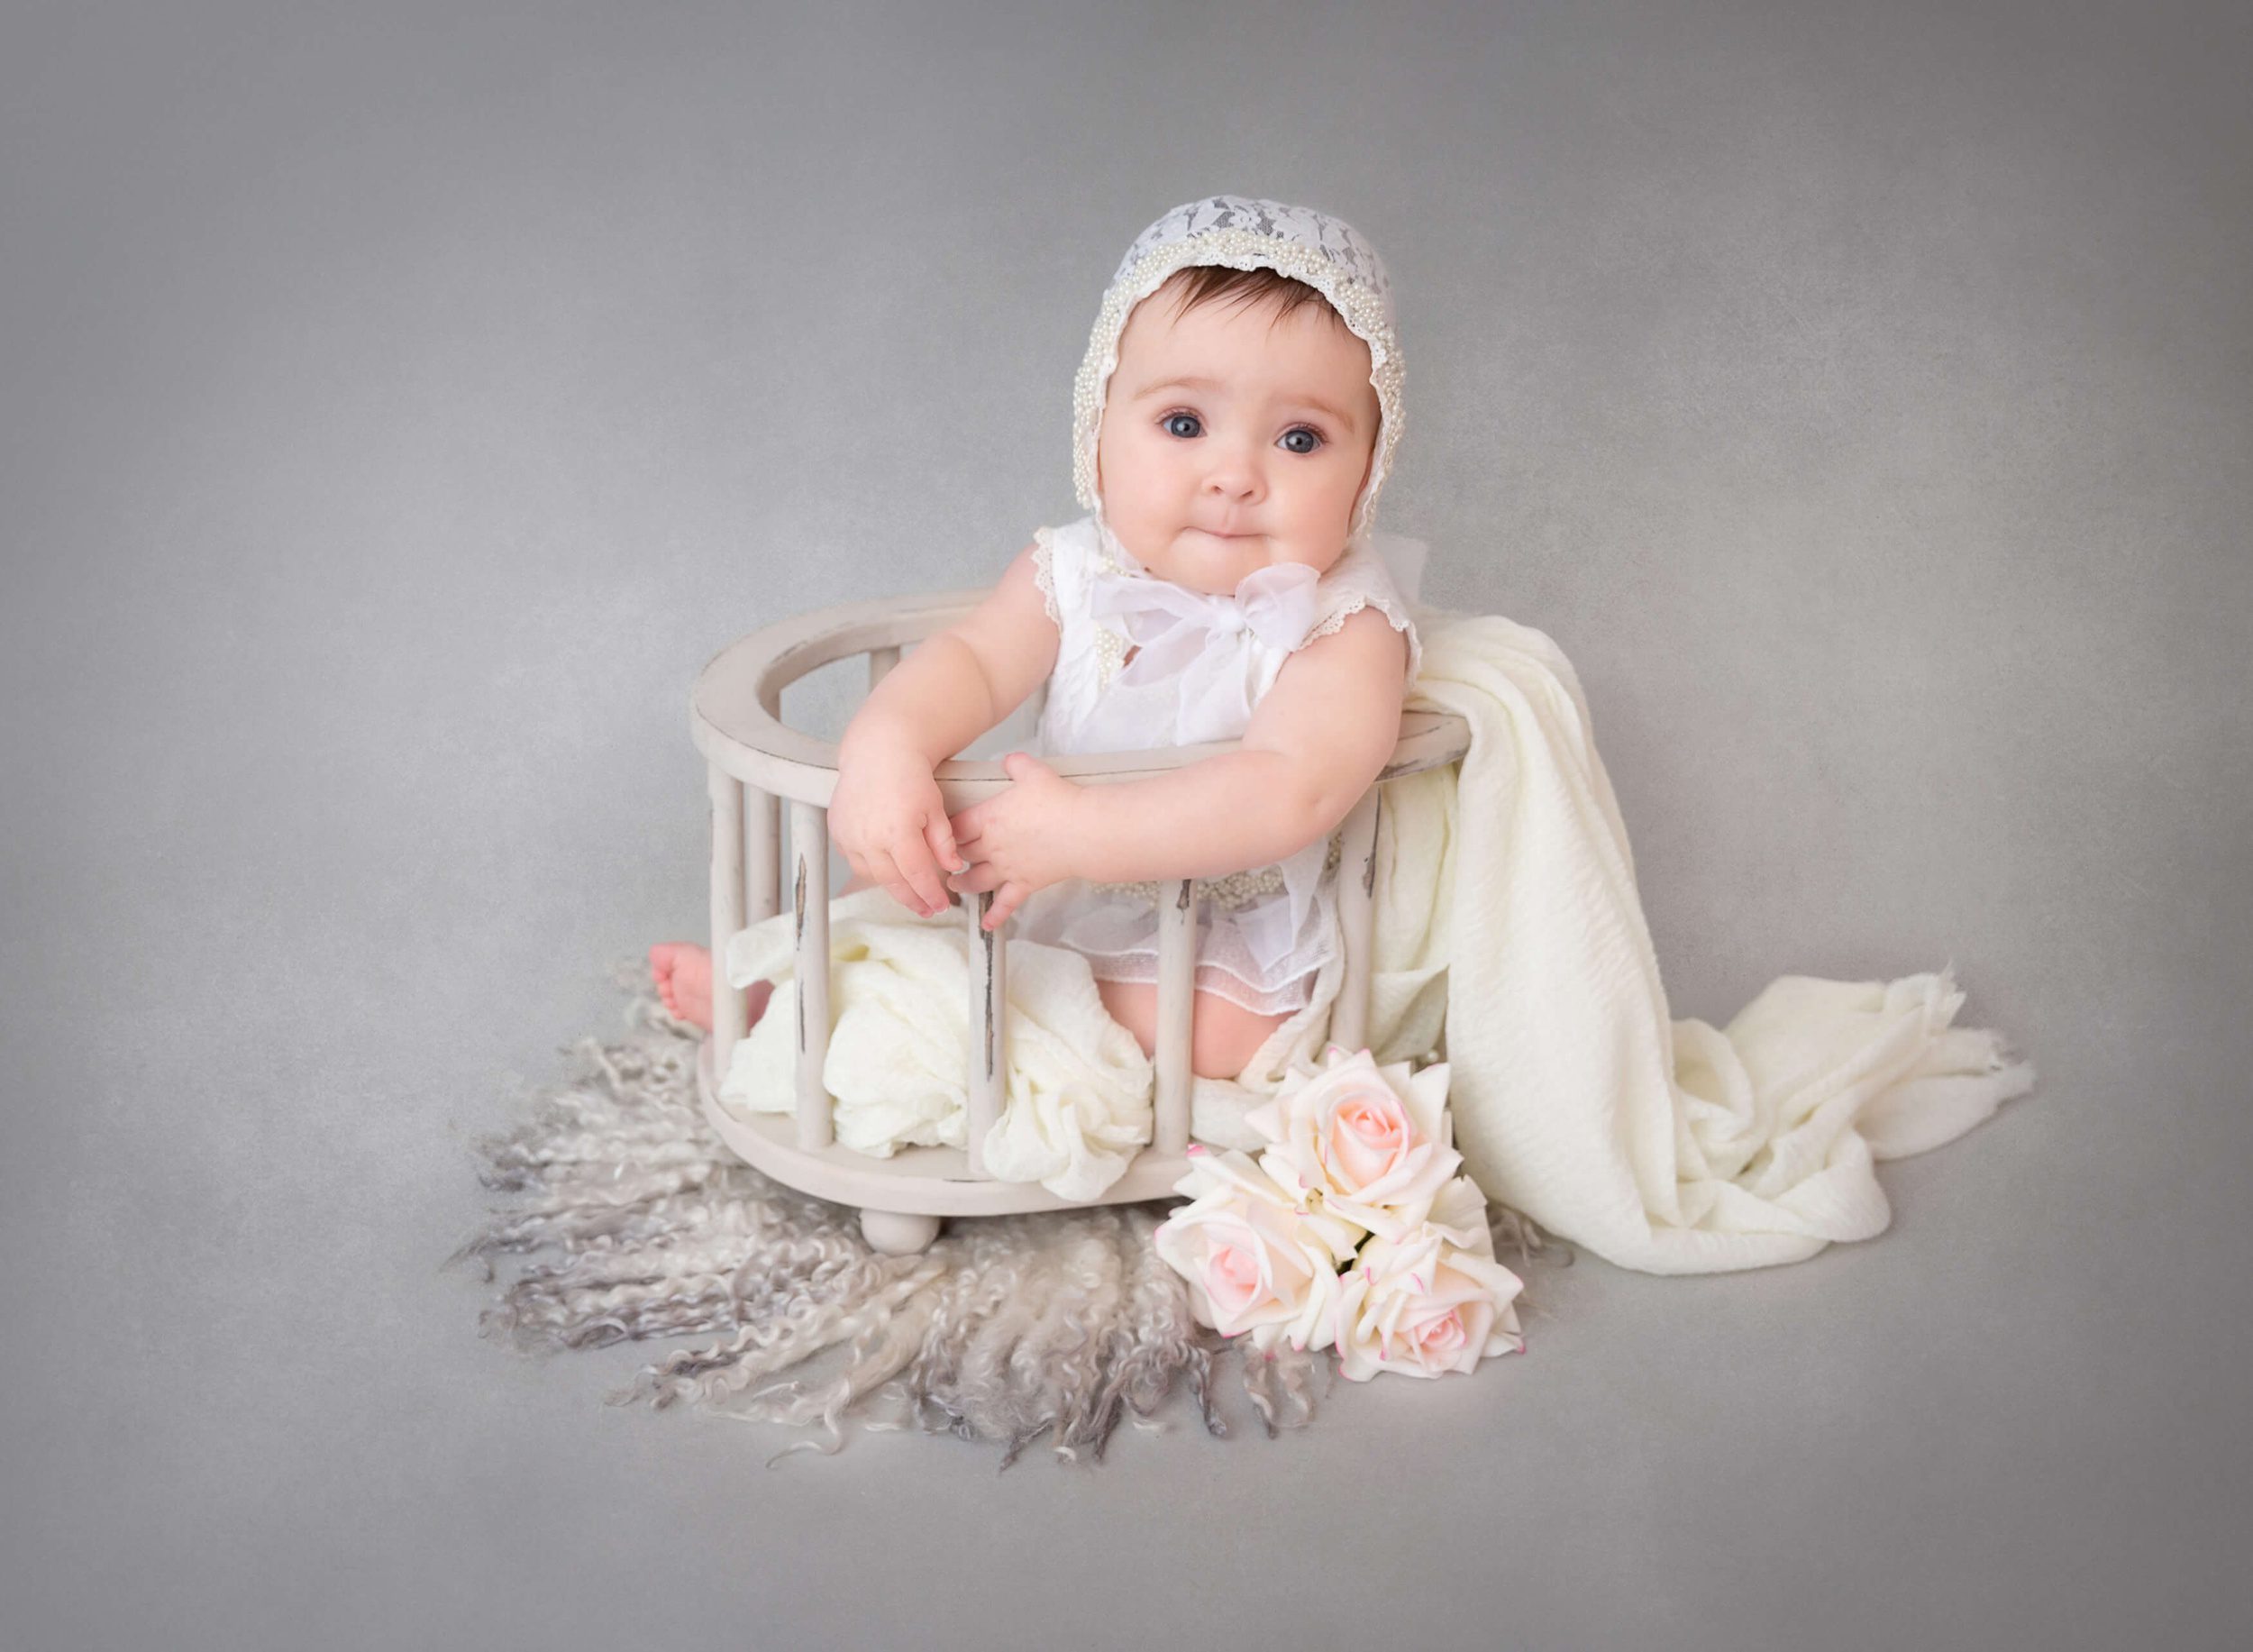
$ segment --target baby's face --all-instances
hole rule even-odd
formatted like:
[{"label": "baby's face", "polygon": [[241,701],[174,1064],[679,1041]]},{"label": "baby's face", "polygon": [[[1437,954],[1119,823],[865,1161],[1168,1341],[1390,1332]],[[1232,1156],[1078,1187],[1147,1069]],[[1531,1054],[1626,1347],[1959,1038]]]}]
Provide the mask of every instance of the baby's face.
[{"label": "baby's face", "polygon": [[1109,382],[1097,446],[1098,481],[1105,519],[1129,552],[1154,576],[1199,591],[1231,595],[1245,576],[1270,565],[1298,561],[1325,571],[1345,552],[1353,507],[1369,468],[1380,413],[1367,347],[1325,307],[1308,304],[1280,321],[1271,303],[1250,307],[1224,299],[1177,316],[1170,293],[1139,303],[1122,333],[1118,365]]}]

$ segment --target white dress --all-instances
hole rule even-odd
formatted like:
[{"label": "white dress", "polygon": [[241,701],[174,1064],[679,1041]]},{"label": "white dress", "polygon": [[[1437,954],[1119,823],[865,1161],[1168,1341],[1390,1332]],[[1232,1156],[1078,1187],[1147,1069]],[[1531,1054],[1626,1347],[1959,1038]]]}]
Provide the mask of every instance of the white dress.
[{"label": "white dress", "polygon": [[[1035,744],[1044,756],[1140,750],[1237,739],[1290,655],[1364,607],[1378,607],[1409,641],[1406,683],[1414,681],[1422,654],[1406,598],[1382,555],[1364,538],[1318,578],[1301,566],[1260,570],[1228,598],[1202,594],[1152,578],[1092,516],[1035,534],[1035,576],[1061,642]],[[1315,972],[1336,952],[1336,833],[1279,863],[1200,882],[1195,986],[1260,1015],[1288,1014],[1309,1003]],[[1017,913],[1017,935],[1085,955],[1098,981],[1155,981],[1158,883],[1101,884],[1071,881],[1035,892]]]}]

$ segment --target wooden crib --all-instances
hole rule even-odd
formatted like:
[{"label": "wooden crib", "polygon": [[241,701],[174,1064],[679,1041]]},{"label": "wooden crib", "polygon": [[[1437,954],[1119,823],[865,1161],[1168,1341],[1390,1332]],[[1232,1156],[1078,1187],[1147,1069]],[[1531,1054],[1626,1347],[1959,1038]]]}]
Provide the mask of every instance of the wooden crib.
[{"label": "wooden crib", "polygon": [[[691,697],[692,735],[707,765],[711,814],[710,928],[715,975],[715,1027],[700,1051],[698,1083],[705,1114],[726,1145],[765,1175],[817,1197],[861,1208],[863,1234],[876,1250],[906,1255],[930,1245],[945,1217],[997,1215],[1072,1206],[1037,1183],[993,1181],[983,1169],[981,1149],[1005,1107],[1006,934],[978,927],[992,895],[962,899],[971,960],[967,1149],[915,1145],[880,1159],[836,1145],[822,1076],[830,1028],[829,848],[825,813],[836,782],[837,747],[786,726],[779,715],[783,688],[833,662],[865,654],[871,688],[898,660],[903,649],[965,617],[986,592],[975,589],[828,607],[751,633],[716,655],[698,677]],[[742,1116],[720,1104],[717,1086],[745,1029],[743,993],[725,987],[724,958],[735,933],[780,911],[785,892],[795,919],[797,1101],[793,1114]],[[1161,903],[1154,1140],[1095,1203],[1164,1199],[1186,1170],[1191,1105],[1190,1031],[1198,895],[1194,880],[1182,880]],[[1355,1049],[1365,1041],[1381,781],[1457,761],[1468,747],[1468,726],[1453,715],[1407,711],[1391,760],[1342,826],[1339,904],[1345,972],[1331,1013],[1329,1041]],[[1221,744],[1089,756],[1044,758],[1061,774],[1091,786],[1139,779],[1234,748]],[[935,772],[948,811],[954,814],[1009,784],[999,762],[953,760]],[[790,803],[787,859],[780,816],[783,799]]]}]

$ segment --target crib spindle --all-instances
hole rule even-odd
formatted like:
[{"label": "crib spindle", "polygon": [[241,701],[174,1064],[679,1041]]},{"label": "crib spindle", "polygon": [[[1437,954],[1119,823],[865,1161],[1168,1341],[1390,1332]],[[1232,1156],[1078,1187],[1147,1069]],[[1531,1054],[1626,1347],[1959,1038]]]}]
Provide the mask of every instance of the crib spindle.
[{"label": "crib spindle", "polygon": [[1159,897],[1154,1150],[1176,1155],[1186,1150],[1191,1120],[1194,957],[1198,909],[1194,880],[1181,880]]},{"label": "crib spindle", "polygon": [[713,976],[712,1048],[716,1082],[725,1078],[734,1050],[746,1030],[743,995],[728,988],[724,975],[728,943],[745,925],[743,784],[714,763],[707,768],[711,835],[709,917]]},{"label": "crib spindle", "polygon": [[745,850],[746,924],[754,924],[774,917],[780,909],[781,840],[780,797],[753,786],[745,788],[744,817],[747,831]]},{"label": "crib spindle", "polygon": [[1345,959],[1339,992],[1332,1009],[1329,1042],[1352,1052],[1365,1047],[1373,973],[1373,908],[1377,833],[1381,812],[1381,788],[1373,785],[1350,812],[1343,826],[1337,886],[1340,929]]},{"label": "crib spindle", "polygon": [[824,1069],[830,1032],[830,963],[827,837],[825,808],[793,799],[790,811],[793,907],[795,925],[797,1140],[801,1150],[812,1151],[829,1146],[835,1138],[830,1100],[824,1084]]},{"label": "crib spindle", "polygon": [[967,1083],[968,1142],[967,1159],[970,1175],[982,1180],[990,1176],[983,1159],[988,1132],[998,1124],[1006,1099],[1006,954],[1002,928],[988,931],[982,926],[995,896],[987,890],[962,903],[968,927],[970,997],[969,1025],[972,1040]]}]

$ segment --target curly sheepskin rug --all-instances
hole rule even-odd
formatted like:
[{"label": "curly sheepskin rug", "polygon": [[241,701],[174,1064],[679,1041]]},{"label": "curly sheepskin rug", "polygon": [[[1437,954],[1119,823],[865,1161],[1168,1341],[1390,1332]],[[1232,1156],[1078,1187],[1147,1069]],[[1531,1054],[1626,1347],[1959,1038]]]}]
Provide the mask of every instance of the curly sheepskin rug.
[{"label": "curly sheepskin rug", "polygon": [[[732,1416],[825,1431],[780,1452],[838,1450],[847,1418],[868,1428],[917,1428],[1003,1446],[1002,1468],[1044,1434],[1059,1459],[1101,1458],[1116,1427],[1131,1413],[1145,1429],[1182,1380],[1209,1433],[1227,1436],[1217,1377],[1233,1361],[1249,1404],[1271,1437],[1312,1419],[1318,1374],[1336,1380],[1330,1351],[1262,1353],[1195,1323],[1185,1282],[1158,1257],[1149,1240],[1169,1206],[1148,1203],[950,1222],[924,1254],[892,1257],[870,1249],[853,1209],[797,1192],[740,1162],[704,1121],[694,1078],[700,1033],[665,1012],[635,965],[616,973],[631,998],[620,1042],[579,1041],[567,1078],[540,1091],[522,1124],[475,1145],[481,1182],[506,1196],[447,1263],[479,1262],[495,1281],[495,1259],[514,1253],[523,1263],[480,1318],[483,1334],[539,1354],[669,1338],[698,1339],[649,1364],[610,1403],[689,1401]],[[1523,1218],[1495,1205],[1494,1237],[1523,1260],[1570,1261],[1570,1252]],[[801,1377],[745,1391],[789,1371]]]}]

